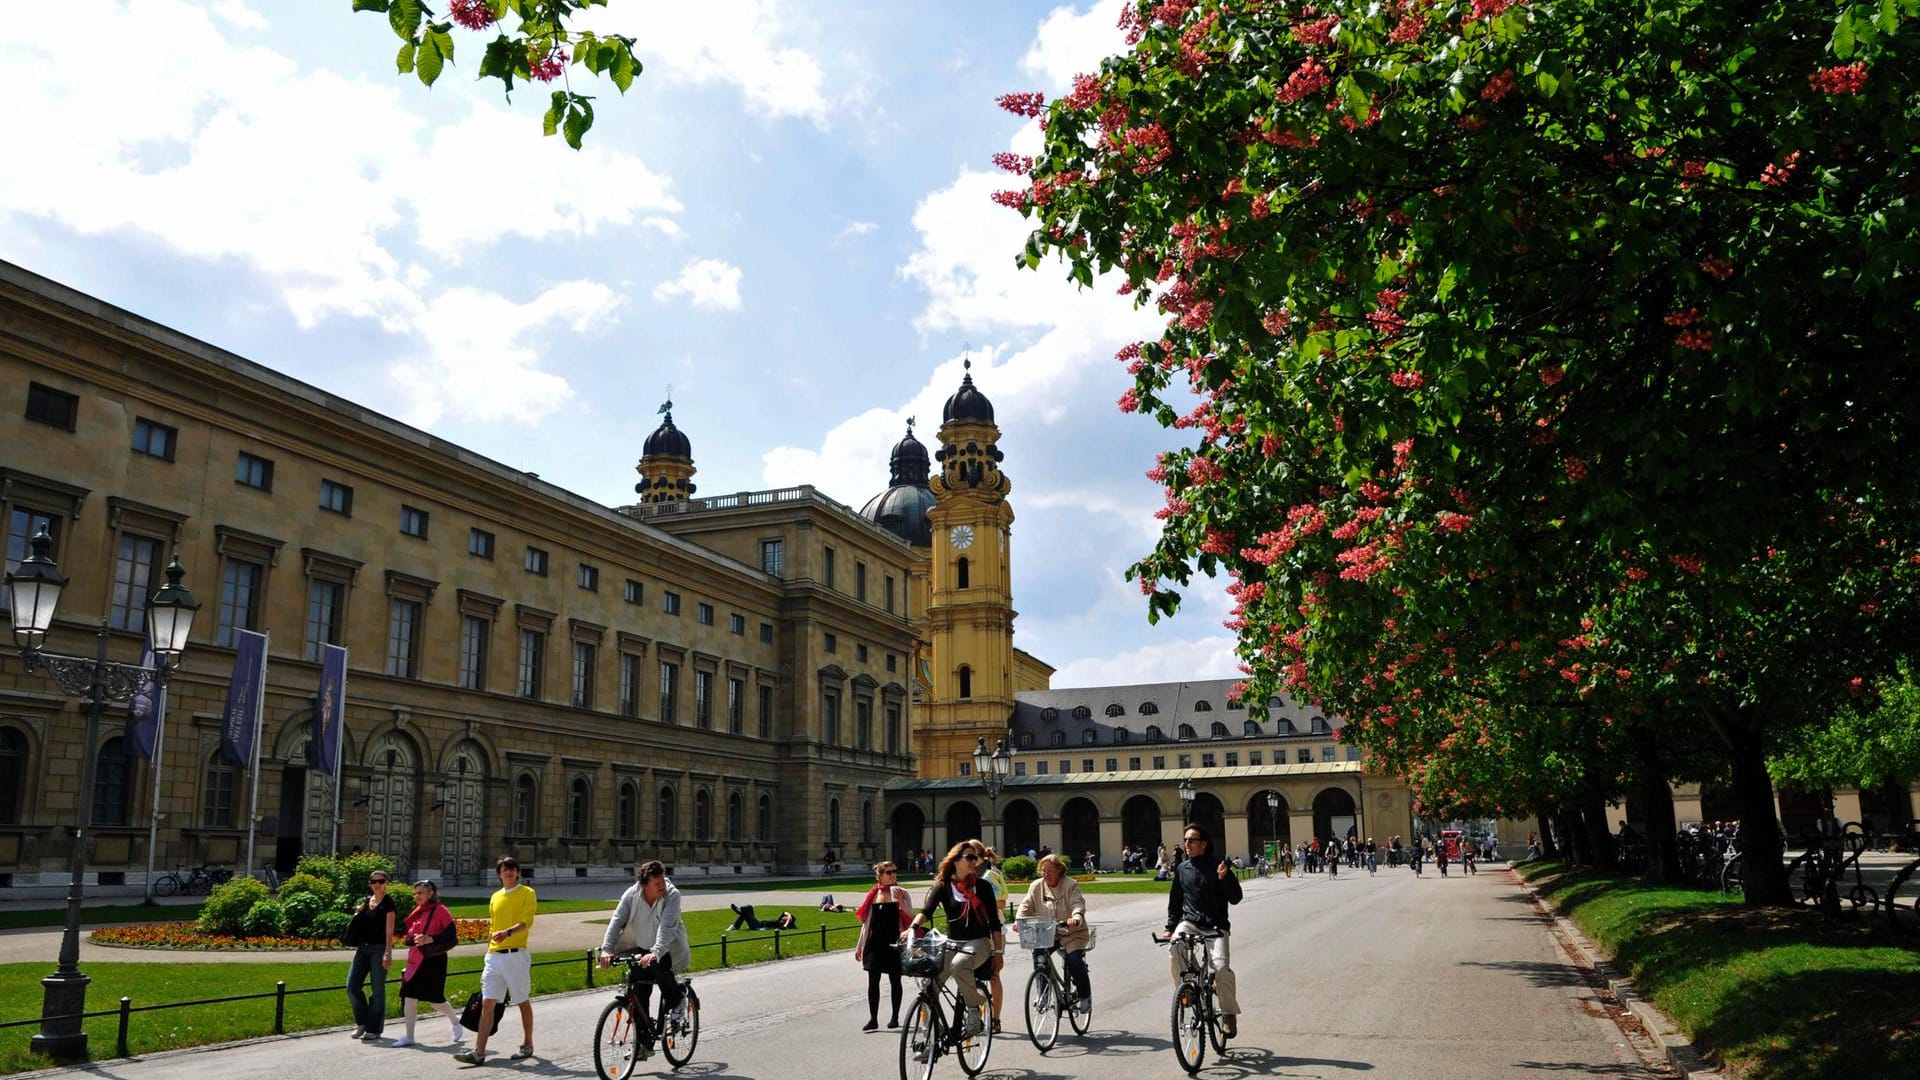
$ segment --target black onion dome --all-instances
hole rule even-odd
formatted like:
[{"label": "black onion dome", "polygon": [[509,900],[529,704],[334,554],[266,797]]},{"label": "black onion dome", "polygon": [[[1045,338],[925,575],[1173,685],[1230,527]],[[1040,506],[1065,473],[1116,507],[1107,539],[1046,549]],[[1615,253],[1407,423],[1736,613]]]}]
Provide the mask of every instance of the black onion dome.
[{"label": "black onion dome", "polygon": [[643,443],[643,456],[667,455],[692,459],[690,440],[674,424],[671,412],[668,410],[661,425]]},{"label": "black onion dome", "polygon": [[890,452],[890,485],[912,485],[927,486],[930,474],[930,458],[927,448],[913,435],[911,419],[906,435]]},{"label": "black onion dome", "polygon": [[890,488],[869,500],[860,512],[863,516],[917,547],[930,547],[933,538],[929,513],[936,501],[929,487],[930,461],[927,448],[914,437],[910,420],[906,435],[892,450],[890,458]]},{"label": "black onion dome", "polygon": [[[974,386],[970,373],[963,376],[961,387],[946,401],[943,411],[943,422],[970,421],[990,423],[994,421],[993,407],[989,399]],[[970,361],[966,361],[965,366],[970,370]]]}]

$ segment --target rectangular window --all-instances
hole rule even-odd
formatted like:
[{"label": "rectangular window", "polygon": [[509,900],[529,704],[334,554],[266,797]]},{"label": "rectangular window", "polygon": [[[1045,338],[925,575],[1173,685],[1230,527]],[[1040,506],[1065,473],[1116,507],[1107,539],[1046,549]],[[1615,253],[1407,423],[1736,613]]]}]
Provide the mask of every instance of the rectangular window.
[{"label": "rectangular window", "polygon": [[203,828],[231,828],[234,824],[234,800],[236,769],[217,764],[207,770],[206,776],[203,818]]},{"label": "rectangular window", "polygon": [[486,675],[490,626],[488,620],[475,616],[465,614],[462,618],[458,679],[458,685],[465,689],[481,691],[486,690]]},{"label": "rectangular window", "polygon": [[494,557],[495,541],[494,533],[476,528],[470,528],[468,551],[470,555],[490,560]]},{"label": "rectangular window", "polygon": [[1129,770],[1137,771],[1141,769],[1143,760],[1139,757],[1129,757],[1128,762],[1128,766]]},{"label": "rectangular window", "polygon": [[638,700],[642,675],[642,666],[643,659],[639,654],[626,653],[621,655],[620,711],[623,716],[638,717]]},{"label": "rectangular window", "polygon": [[320,491],[320,508],[332,512],[350,516],[352,503],[353,490],[350,486],[330,480],[322,479]]},{"label": "rectangular window", "polygon": [[738,636],[744,636],[745,628],[745,619],[743,615],[735,613],[730,615],[730,621],[729,625],[731,634]]},{"label": "rectangular window", "polygon": [[1153,764],[1152,766],[1154,770],[1163,770],[1166,768],[1164,755],[1155,755],[1152,759]]},{"label": "rectangular window", "polygon": [[861,643],[856,645],[856,658],[858,662],[864,663],[868,661],[869,652],[867,644]]},{"label": "rectangular window", "polygon": [[1237,767],[1239,764],[1239,754],[1236,752],[1227,752],[1225,756],[1225,763],[1227,767]]},{"label": "rectangular window", "polygon": [[1345,749],[1345,757],[1347,761],[1359,761],[1361,758],[1361,747],[1348,745]]},{"label": "rectangular window", "polygon": [[884,576],[884,594],[885,610],[889,613],[893,613],[895,609],[895,581],[892,575]]},{"label": "rectangular window", "polygon": [[783,565],[783,541],[777,539],[761,541],[762,567],[764,573],[778,577],[782,575]]},{"label": "rectangular window", "polygon": [[824,580],[826,587],[830,589],[835,586],[836,570],[836,551],[831,547],[824,547]]},{"label": "rectangular window", "polygon": [[1049,763],[1044,760],[1040,760],[1035,763],[1035,771],[1037,775],[1048,775],[1049,771]]},{"label": "rectangular window", "polygon": [[1082,773],[1089,773],[1094,771],[1094,759],[1082,759],[1081,766]]},{"label": "rectangular window", "polygon": [[1336,752],[1334,747],[1330,746],[1323,746],[1321,749],[1321,762],[1331,762],[1336,760]]},{"label": "rectangular window", "polygon": [[889,754],[897,754],[901,752],[901,716],[899,707],[890,705],[886,709],[885,752]]},{"label": "rectangular window", "polygon": [[824,650],[829,653],[837,652],[837,638],[835,634],[827,632],[824,636]]},{"label": "rectangular window", "polygon": [[1249,764],[1252,766],[1259,766],[1263,764],[1264,759],[1264,755],[1262,751],[1251,751],[1249,754]]},{"label": "rectangular window", "polygon": [[727,681],[727,691],[728,729],[731,734],[744,734],[744,680],[729,677]]},{"label": "rectangular window", "polygon": [[575,708],[588,709],[593,708],[593,687],[595,672],[596,648],[592,643],[576,641],[573,645],[572,688],[572,703]]},{"label": "rectangular window", "polygon": [[77,417],[77,396],[35,382],[30,384],[25,415],[28,419],[71,431],[75,429]]},{"label": "rectangular window", "polygon": [[[31,539],[44,528],[55,542],[55,553],[57,559],[61,519],[49,514],[16,505],[9,514],[4,570],[12,574],[27,555]],[[10,591],[0,586],[0,611],[6,611],[10,603]]]},{"label": "rectangular window", "polygon": [[829,745],[837,745],[839,741],[839,697],[830,693],[823,695],[823,741]]},{"label": "rectangular window", "polygon": [[256,630],[258,625],[261,585],[264,579],[264,566],[235,558],[229,558],[224,566],[215,642],[222,647],[233,647],[235,629]]},{"label": "rectangular window", "polygon": [[660,720],[665,723],[677,724],[677,694],[679,665],[669,662],[662,662],[660,668],[659,694]]},{"label": "rectangular window", "polygon": [[871,748],[871,731],[872,709],[871,702],[864,700],[856,700],[856,727],[855,746],[861,750],[867,750]]},{"label": "rectangular window", "polygon": [[271,491],[273,474],[273,461],[242,451],[238,455],[236,469],[236,483],[266,491]]},{"label": "rectangular window", "polygon": [[1105,770],[1109,772],[1117,772],[1117,758],[1105,758]]},{"label": "rectangular window", "polygon": [[624,589],[624,601],[630,604],[638,604],[642,603],[644,595],[642,582],[632,579],[626,579]]},{"label": "rectangular window", "polygon": [[1182,754],[1178,756],[1178,768],[1191,768],[1191,754]]},{"label": "rectangular window", "polygon": [[1312,763],[1312,753],[1310,748],[1302,747],[1297,749],[1296,754],[1296,759],[1297,763]]},{"label": "rectangular window", "polygon": [[390,602],[389,634],[386,671],[390,675],[406,678],[417,678],[417,659],[422,605],[416,601],[394,598]]},{"label": "rectangular window", "polygon": [[543,656],[545,634],[539,631],[523,628],[520,632],[520,645],[517,672],[516,694],[522,698],[536,699],[540,697],[544,662]]},{"label": "rectangular window", "polygon": [[708,730],[712,728],[711,717],[713,674],[705,671],[695,671],[695,682],[696,726],[703,730]]},{"label": "rectangular window", "polygon": [[[970,761],[962,761],[959,765],[958,770],[958,774],[963,777],[970,775],[972,770]],[[1017,775],[1024,775],[1024,763],[1016,763]]]},{"label": "rectangular window", "polygon": [[1069,774],[1071,771],[1071,761],[1068,759],[1061,759],[1058,762],[1057,772],[1061,774]]},{"label": "rectangular window", "polygon": [[1202,753],[1202,768],[1213,768],[1217,766],[1217,757],[1212,753]]},{"label": "rectangular window", "polygon": [[400,512],[400,530],[403,534],[417,538],[425,539],[428,534],[428,512],[416,508],[403,505]]},{"label": "rectangular window", "polygon": [[891,673],[897,671],[897,655],[890,653],[886,657],[886,670]]},{"label": "rectangular window", "polygon": [[681,613],[681,597],[676,593],[669,591],[663,591],[663,610],[665,614],[677,616]]},{"label": "rectangular window", "polygon": [[134,452],[170,461],[174,460],[177,444],[177,430],[173,427],[143,418],[136,418],[131,448]]},{"label": "rectangular window", "polygon": [[715,610],[712,604],[700,603],[697,607],[698,622],[702,625],[713,625],[715,618]]},{"label": "rectangular window", "polygon": [[116,557],[110,623],[114,628],[144,633],[146,627],[146,604],[156,587],[155,570],[161,554],[161,540],[128,534],[121,537]]},{"label": "rectangular window", "polygon": [[1014,762],[1014,775],[1019,776],[1023,776],[1027,774],[1026,762]]},{"label": "rectangular window", "polygon": [[588,591],[597,591],[598,585],[598,568],[585,564],[580,564],[578,569],[577,582],[579,588]]},{"label": "rectangular window", "polygon": [[761,623],[759,629],[759,639],[762,644],[772,644],[774,639],[774,629],[771,623]]},{"label": "rectangular window", "polygon": [[772,738],[773,694],[773,688],[769,686],[761,686],[758,690],[758,733],[760,738],[767,739]]},{"label": "rectangular window", "polygon": [[546,576],[548,572],[549,554],[546,550],[529,546],[526,550],[523,564],[526,571],[541,576]]},{"label": "rectangular window", "polygon": [[310,578],[304,657],[309,662],[320,662],[322,645],[340,645],[342,638],[346,588],[343,583]]},{"label": "rectangular window", "polygon": [[856,562],[856,585],[855,594],[858,601],[864,603],[866,599],[866,586],[867,572],[866,563]]}]

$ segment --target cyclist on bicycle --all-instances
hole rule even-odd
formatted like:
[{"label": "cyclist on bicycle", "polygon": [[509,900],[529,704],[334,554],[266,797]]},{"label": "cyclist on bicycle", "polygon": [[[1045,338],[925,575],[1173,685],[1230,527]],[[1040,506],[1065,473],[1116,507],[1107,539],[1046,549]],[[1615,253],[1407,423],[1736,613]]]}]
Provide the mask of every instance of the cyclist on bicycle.
[{"label": "cyclist on bicycle", "polygon": [[[1188,824],[1184,830],[1183,843],[1187,858],[1179,865],[1170,888],[1166,927],[1167,937],[1203,930],[1219,933],[1207,942],[1216,971],[1215,980],[1222,1030],[1228,1038],[1236,1037],[1238,1008],[1235,977],[1230,966],[1228,905],[1240,903],[1243,894],[1240,882],[1227,863],[1214,853],[1209,832],[1198,824]],[[1172,952],[1172,976],[1177,984],[1185,974],[1182,950]]]},{"label": "cyclist on bicycle", "polygon": [[1057,944],[1078,997],[1077,1010],[1083,1014],[1091,1014],[1090,978],[1085,957],[1085,950],[1089,941],[1083,895],[1078,883],[1066,871],[1066,865],[1058,855],[1049,855],[1040,860],[1041,877],[1032,882],[1018,909],[1019,918],[1042,916],[1058,922]]},{"label": "cyclist on bicycle", "polygon": [[968,1039],[986,1030],[981,1010],[987,1004],[974,973],[988,971],[990,962],[1004,954],[1005,937],[999,911],[999,901],[990,883],[977,875],[984,860],[984,847],[965,840],[954,846],[940,864],[934,884],[929,890],[923,907],[900,937],[906,943],[920,926],[929,924],[936,907],[946,912],[948,938],[954,950],[948,955],[939,979],[941,984],[958,976],[957,988],[966,1007],[962,1035]]},{"label": "cyclist on bicycle", "polygon": [[624,892],[609,923],[601,946],[600,967],[610,967],[615,954],[645,950],[639,958],[638,975],[630,990],[635,995],[637,1023],[640,1031],[639,1045],[644,1048],[651,1042],[650,1002],[653,986],[658,986],[675,1022],[684,1019],[685,1001],[675,974],[691,968],[690,944],[682,915],[681,894],[667,877],[662,862],[653,859],[639,866],[636,883]]}]

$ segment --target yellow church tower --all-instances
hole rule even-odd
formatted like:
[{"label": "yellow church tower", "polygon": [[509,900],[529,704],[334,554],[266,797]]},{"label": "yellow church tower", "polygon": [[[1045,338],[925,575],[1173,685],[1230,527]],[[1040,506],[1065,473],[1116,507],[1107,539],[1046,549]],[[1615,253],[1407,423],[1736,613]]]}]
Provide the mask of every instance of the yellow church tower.
[{"label": "yellow church tower", "polygon": [[931,592],[926,618],[932,661],[932,696],[917,726],[919,773],[922,778],[955,777],[982,736],[990,747],[1005,735],[1013,709],[1015,659],[1010,564],[1010,528],[1014,515],[1007,498],[1011,485],[1003,472],[992,403],[974,386],[968,361],[961,386],[944,406],[936,459],[941,467],[929,484],[936,502],[928,515],[932,527]]},{"label": "yellow church tower", "polygon": [[688,437],[675,426],[671,411],[672,403],[669,399],[659,410],[664,416],[663,423],[644,441],[642,457],[635,468],[642,478],[634,487],[642,503],[686,502],[697,489],[691,479],[696,473]]}]

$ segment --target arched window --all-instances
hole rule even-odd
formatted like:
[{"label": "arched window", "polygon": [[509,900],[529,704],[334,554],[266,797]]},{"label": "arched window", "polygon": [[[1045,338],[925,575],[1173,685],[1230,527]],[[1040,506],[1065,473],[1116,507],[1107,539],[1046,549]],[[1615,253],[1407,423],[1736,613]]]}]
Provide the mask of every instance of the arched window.
[{"label": "arched window", "polygon": [[1282,708],[1283,704],[1282,700],[1277,694],[1269,698],[1266,706],[1270,709]]},{"label": "arched window", "polygon": [[1313,734],[1329,734],[1331,729],[1325,717],[1316,715],[1310,718],[1310,729]]},{"label": "arched window", "polygon": [[770,842],[772,838],[772,826],[773,816],[772,801],[770,795],[762,794],[759,799],[758,806],[756,836],[760,842]]},{"label": "arched window", "polygon": [[872,800],[863,800],[861,808],[860,833],[862,843],[869,843],[873,842],[872,827]]},{"label": "arched window", "polygon": [[1145,701],[1139,705],[1137,711],[1139,715],[1156,715],[1158,712],[1157,704],[1151,701]]},{"label": "arched window", "polygon": [[743,799],[738,791],[729,793],[727,808],[727,839],[732,842],[738,842],[744,839],[744,822]]},{"label": "arched window", "polygon": [[1066,745],[1066,740],[1064,731],[1056,728],[1051,732],[1051,746],[1060,747]]},{"label": "arched window", "polygon": [[1116,744],[1127,744],[1130,742],[1131,734],[1129,729],[1125,727],[1116,727],[1113,731],[1113,742]]},{"label": "arched window", "polygon": [[589,781],[584,777],[575,777],[570,786],[568,812],[568,835],[574,837],[584,837],[590,834],[590,815],[591,787]]},{"label": "arched window", "polygon": [[1245,706],[1240,699],[1229,697],[1226,703],[1227,710],[1232,711],[1244,710]]},{"label": "arched window", "polygon": [[1225,723],[1219,721],[1215,721],[1211,723],[1210,732],[1210,738],[1225,738],[1229,736],[1229,729]]},{"label": "arched window", "polygon": [[1259,723],[1250,719],[1244,722],[1243,729],[1244,736],[1258,736],[1263,733]]},{"label": "arched window", "polygon": [[1156,725],[1148,725],[1145,732],[1146,741],[1150,743],[1160,742],[1165,738],[1160,727]]},{"label": "arched window", "polygon": [[121,737],[117,736],[104,741],[97,754],[92,815],[92,824],[100,826],[124,826],[128,824],[130,762]]},{"label": "arched window", "polygon": [[512,831],[518,835],[531,835],[537,826],[536,808],[537,802],[537,788],[533,775],[522,773],[515,784],[512,808]]},{"label": "arched window", "polygon": [[1079,705],[1074,708],[1072,712],[1073,719],[1080,721],[1086,721],[1091,719],[1092,713],[1089,707],[1085,705]]},{"label": "arched window", "polygon": [[677,801],[674,789],[670,786],[663,786],[658,793],[656,820],[656,832],[659,839],[666,841],[677,839]]},{"label": "arched window", "polygon": [[1190,740],[1197,737],[1195,730],[1192,725],[1185,723],[1179,723],[1177,730],[1179,740]]},{"label": "arched window", "polygon": [[1031,732],[1020,732],[1018,736],[1018,744],[1021,749],[1031,748],[1033,741],[1033,736]]},{"label": "arched window", "polygon": [[1058,708],[1048,707],[1041,709],[1040,718],[1043,722],[1051,723],[1057,720],[1058,714]]},{"label": "arched window", "polygon": [[0,824],[15,824],[19,822],[24,798],[24,781],[27,774],[27,739],[17,728],[0,728]]},{"label": "arched window", "polygon": [[637,784],[630,780],[620,783],[617,805],[617,834],[619,839],[631,841],[637,837],[639,830],[639,804],[640,798]]},{"label": "arched window", "polygon": [[956,569],[956,588],[961,589],[966,589],[970,587],[969,561],[966,557],[962,557],[957,560]]},{"label": "arched window", "polygon": [[828,810],[828,842],[837,846],[840,840],[840,804],[838,798],[830,800]]},{"label": "arched window", "polygon": [[971,670],[969,666],[963,665],[959,668],[959,698],[966,699],[971,698]]},{"label": "arched window", "polygon": [[237,770],[216,753],[206,768],[203,786],[203,805],[202,826],[209,828],[232,828],[235,822],[235,797]]},{"label": "arched window", "polygon": [[1097,745],[1098,734],[1096,728],[1088,727],[1082,731],[1082,739],[1083,745]]},{"label": "arched window", "polygon": [[1195,702],[1193,706],[1195,712],[1208,712],[1213,711],[1211,703],[1204,698]]},{"label": "arched window", "polygon": [[1116,703],[1110,703],[1105,710],[1106,717],[1117,717],[1125,715],[1126,711],[1123,705]]},{"label": "arched window", "polygon": [[[1297,729],[1290,719],[1281,718],[1276,721],[1276,733],[1280,735],[1291,735],[1297,733]],[[1250,720],[1249,725],[1254,724]]]},{"label": "arched window", "polygon": [[711,794],[706,788],[698,788],[694,797],[694,808],[693,839],[704,841],[711,837]]}]

